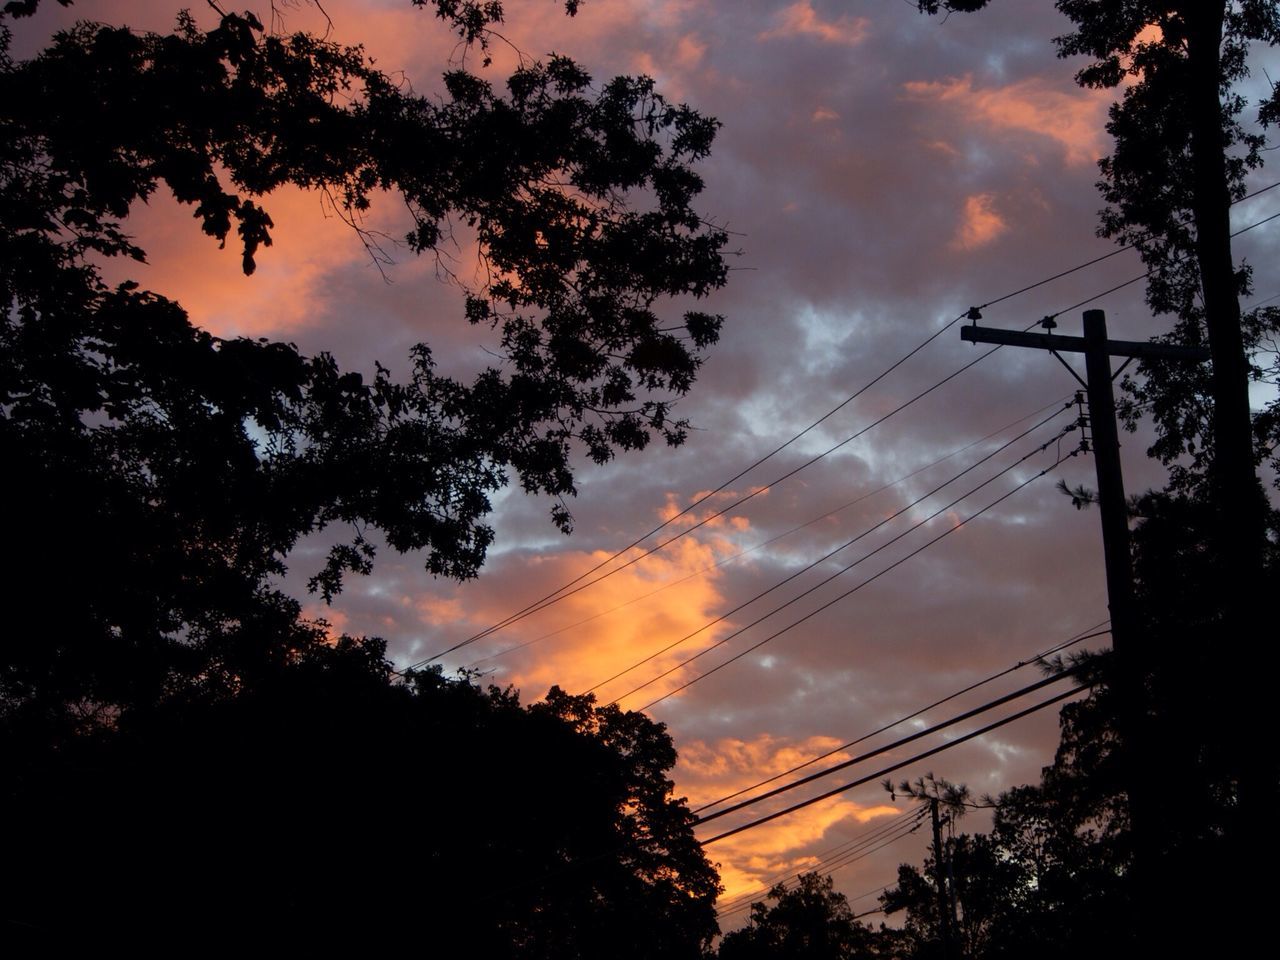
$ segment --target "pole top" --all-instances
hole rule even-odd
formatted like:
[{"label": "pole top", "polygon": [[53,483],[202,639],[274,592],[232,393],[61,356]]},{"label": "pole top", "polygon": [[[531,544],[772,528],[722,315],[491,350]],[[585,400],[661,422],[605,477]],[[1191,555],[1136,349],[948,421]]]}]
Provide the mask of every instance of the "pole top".
[{"label": "pole top", "polygon": [[1107,331],[1105,313],[1102,309],[1086,310],[1083,315],[1083,328],[1085,339],[1089,341],[1101,341],[1104,345],[1102,349],[1106,350]]}]

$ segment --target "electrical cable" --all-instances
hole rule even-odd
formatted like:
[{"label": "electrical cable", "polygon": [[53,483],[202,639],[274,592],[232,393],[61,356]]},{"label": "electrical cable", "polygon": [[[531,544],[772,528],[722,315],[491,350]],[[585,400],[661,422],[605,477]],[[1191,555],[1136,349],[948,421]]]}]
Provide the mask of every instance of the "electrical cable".
[{"label": "electrical cable", "polygon": [[786,770],[728,795],[694,808],[691,813],[698,814],[797,772],[811,765],[864,742],[872,738],[976,689],[1032,664],[1041,662],[1045,658],[1083,641],[1105,635],[1111,631],[1098,629],[1110,621],[1104,620],[1067,640],[937,700],[906,715],[889,722],[866,734],[809,759]]},{"label": "electrical cable", "polygon": [[[990,452],[950,478],[823,555],[796,570],[783,579],[721,614],[680,639],[671,642],[604,680],[595,684],[585,692],[590,693],[616,680],[691,639],[820,565],[859,541],[885,526],[998,455],[1011,446],[1072,408],[1073,404],[1069,402],[1059,409]],[[785,604],[771,612],[779,612]]]},{"label": "electrical cable", "polygon": [[[782,482],[860,436],[973,366],[1000,347],[995,347],[857,433],[778,478],[620,566],[585,584],[582,581],[692,510],[805,435],[884,378],[961,320],[972,316],[982,307],[974,307],[948,322],[838,405],[788,440],[648,532],[556,590],[476,634],[412,665],[403,672],[419,668],[508,626],[627,567],[675,541],[776,484]],[[1045,280],[986,302],[983,306],[990,306],[1091,265],[1119,251],[1113,252],[1077,266]],[[1152,271],[1147,272],[1048,316],[1056,317],[1146,278]],[[1278,212],[1232,233],[1234,237],[1280,217]],[[1279,182],[1242,197],[1241,202],[1280,185]]]},{"label": "electrical cable", "polygon": [[[803,872],[807,873],[817,873],[828,877],[843,868],[868,857],[918,831],[921,823],[917,822],[872,847],[861,851],[838,863],[832,864],[818,864]],[[717,909],[717,918],[728,916],[750,908],[760,892],[767,894],[771,892],[772,886],[765,890],[754,893],[746,903],[738,904],[725,908]]]},{"label": "electrical cable", "polygon": [[[806,859],[815,861],[806,865],[804,872],[814,872],[824,869],[827,864],[835,861],[848,853],[860,851],[905,828],[909,829],[927,813],[928,806],[918,805],[895,817],[871,831],[866,832]],[[717,912],[731,911],[740,907],[793,875],[795,871],[791,868],[775,875],[750,891],[719,902]]]},{"label": "electrical cable", "polygon": [[[1128,286],[1150,277],[1154,270],[1148,270],[1142,274],[1118,284],[1102,292],[1049,315],[1048,318],[1055,318],[1064,313],[1068,313]],[[1280,217],[1280,211],[1231,233],[1230,237],[1234,238]],[[1188,258],[1191,254],[1184,254],[1173,259],[1174,264]],[[1272,184],[1273,187],[1280,184]]]},{"label": "electrical cable", "polygon": [[[970,516],[950,527],[944,532],[890,565],[792,623],[704,673],[679,686],[641,708],[644,711],[717,671],[802,623],[883,576],[1016,493],[1079,451],[1073,451]],[[615,700],[616,703],[674,672],[722,645],[773,614],[816,590],[930,521],[1031,457],[1047,448],[1051,440],[934,513],[787,602],[770,613],[737,630],[677,665],[654,677]]]},{"label": "electrical cable", "polygon": [[[998,344],[848,437],[766,484],[760,486],[667,539],[595,578],[584,583],[583,579],[640,542],[637,541],[600,563],[555,592],[509,616],[502,621],[419,662],[406,669],[416,669],[470,644],[596,584],[644,559],[791,477],[862,436],[962,374],[999,349]],[[645,539],[674,520],[674,516],[640,539]],[[713,494],[708,494],[676,516],[683,515]],[[963,317],[962,315],[942,329],[946,329]]]},{"label": "electrical cable", "polygon": [[[826,850],[813,855],[814,862],[806,865],[804,872],[822,872],[827,866],[853,854],[857,854],[878,843],[891,834],[896,834],[905,829],[908,833],[913,831],[928,810],[927,805],[920,804],[878,826]],[[717,914],[731,913],[750,905],[751,901],[784,881],[794,873],[793,868],[772,877],[748,893],[740,894],[726,900],[717,907]]]},{"label": "electrical cable", "polygon": [[[1126,251],[1137,248],[1140,241],[1121,245],[1111,251],[1073,267],[1004,295],[996,299],[980,305],[978,309],[983,309],[1020,295],[1094,265]],[[1248,200],[1280,186],[1280,180],[1267,186],[1247,194],[1232,202],[1232,205]],[[1145,239],[1150,239],[1149,233]]]},{"label": "electrical cable", "polygon": [[[887,839],[876,846],[845,862],[833,866],[815,865],[802,872],[830,876],[850,865],[868,857],[893,844],[919,831],[920,824],[917,823],[905,829],[897,835]],[[719,920],[749,909],[760,901],[761,896],[767,897],[778,884],[756,892],[745,902],[722,908],[717,908],[716,915]],[[793,888],[786,886],[785,879],[778,882],[785,890]]]},{"label": "electrical cable", "polygon": [[468,669],[473,669],[482,664],[533,645],[609,615],[703,574],[710,572],[782,540],[791,535],[825,520],[833,518],[843,511],[947,461],[1068,400],[1068,397],[1062,397],[944,455],[916,468],[912,471],[830,509],[825,513],[690,573],[665,583],[652,590],[575,622],[505,648],[468,663]]},{"label": "electrical cable", "polygon": [[853,781],[736,827],[700,842],[703,847],[770,822],[831,797],[880,778],[919,761],[953,748],[1089,689],[1089,684],[1082,684],[995,722],[934,748],[920,753]]},{"label": "electrical cable", "polygon": [[1068,669],[1043,678],[1030,684],[943,721],[887,744],[751,798],[744,800],[715,812],[698,817],[695,821],[695,825],[707,823],[820,779],[911,743],[961,722],[1073,676],[1074,670]]}]

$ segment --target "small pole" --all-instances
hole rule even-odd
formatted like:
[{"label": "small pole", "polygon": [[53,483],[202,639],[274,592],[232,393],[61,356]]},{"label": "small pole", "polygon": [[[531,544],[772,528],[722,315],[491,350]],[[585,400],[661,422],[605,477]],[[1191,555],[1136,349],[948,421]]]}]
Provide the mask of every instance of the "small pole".
[{"label": "small pole", "polygon": [[946,875],[943,864],[943,850],[938,797],[930,797],[930,807],[932,822],[936,893],[940,932],[945,960],[952,960],[956,957],[947,890]]}]

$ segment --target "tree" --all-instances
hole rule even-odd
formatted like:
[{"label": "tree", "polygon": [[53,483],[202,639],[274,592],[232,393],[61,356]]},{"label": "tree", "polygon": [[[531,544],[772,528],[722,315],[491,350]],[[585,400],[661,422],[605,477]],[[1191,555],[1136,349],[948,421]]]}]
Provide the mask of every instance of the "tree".
[{"label": "tree", "polygon": [[[1155,362],[1141,365],[1142,380],[1127,380],[1129,427],[1135,426],[1139,407],[1151,407],[1159,437],[1151,452],[1170,467],[1171,486],[1164,507],[1213,511],[1213,523],[1198,528],[1216,562],[1187,567],[1213,579],[1195,582],[1196,619],[1210,631],[1196,640],[1236,666],[1227,672],[1219,661],[1191,687],[1170,681],[1178,671],[1161,662],[1165,637],[1153,631],[1163,620],[1151,611],[1143,655],[1147,660],[1148,698],[1179,688],[1193,699],[1175,709],[1167,702],[1128,705],[1149,718],[1141,738],[1143,758],[1155,756],[1148,746],[1166,735],[1150,718],[1191,717],[1191,704],[1207,701],[1228,718],[1217,734],[1238,738],[1241,730],[1268,724],[1266,681],[1278,664],[1270,644],[1250,644],[1254,628],[1249,612],[1266,593],[1268,553],[1274,550],[1274,517],[1256,476],[1259,462],[1278,463],[1280,404],[1253,416],[1249,404],[1249,383],[1266,375],[1257,361],[1258,351],[1275,338],[1280,312],[1267,308],[1242,313],[1239,299],[1250,291],[1251,269],[1232,257],[1230,205],[1245,195],[1245,175],[1261,166],[1265,138],[1241,125],[1246,103],[1239,86],[1249,76],[1250,47],[1280,43],[1280,7],[1272,0],[1210,0],[1190,4],[1159,0],[1058,0],[1056,7],[1073,21],[1075,31],[1056,40],[1060,56],[1084,55],[1093,61],[1076,74],[1081,85],[1124,92],[1111,108],[1107,128],[1115,140],[1115,151],[1101,162],[1104,209],[1099,234],[1136,247],[1150,271],[1146,298],[1154,311],[1175,318],[1168,340],[1208,346],[1212,361],[1207,369]],[[1263,823],[1280,797],[1280,769],[1273,755],[1255,755],[1220,744],[1213,752],[1232,759],[1228,777],[1240,807],[1239,822]],[[1258,837],[1236,830],[1233,874],[1243,879],[1257,855]],[[1280,117],[1280,87],[1275,86],[1256,116],[1264,128]],[[1255,888],[1241,881],[1248,914],[1260,919],[1268,908]],[[985,8],[985,0],[920,2],[921,10]],[[1167,830],[1175,817],[1171,810],[1151,809],[1141,817]],[[1159,926],[1159,907],[1154,900],[1141,907],[1149,926]],[[1265,860],[1275,859],[1278,844],[1264,832]],[[1154,841],[1143,859],[1163,857]],[[1168,879],[1152,872],[1152,888]]]},{"label": "tree", "polygon": [[[1252,271],[1232,258],[1229,213],[1231,203],[1245,195],[1244,175],[1262,165],[1263,135],[1247,132],[1239,121],[1246,103],[1237,86],[1248,77],[1250,45],[1280,43],[1280,14],[1273,0],[1215,0],[1193,4],[1146,0],[1099,3],[1088,0],[1057,0],[1056,7],[1074,22],[1075,32],[1055,39],[1060,57],[1085,55],[1094,61],[1076,74],[1081,86],[1124,91],[1111,108],[1107,128],[1115,140],[1115,153],[1101,161],[1100,189],[1108,206],[1103,212],[1099,234],[1136,247],[1151,272],[1146,293],[1152,309],[1178,320],[1170,340],[1207,344],[1214,358],[1208,373],[1181,365],[1145,362],[1146,385],[1140,398],[1153,400],[1161,439],[1153,451],[1167,463],[1188,455],[1191,466],[1173,472],[1178,487],[1211,482],[1236,554],[1256,572],[1261,562],[1261,506],[1254,466],[1259,459],[1276,455],[1275,412],[1251,418],[1247,384],[1262,374],[1250,361],[1262,341],[1276,331],[1276,310],[1265,309],[1242,314],[1239,297],[1248,291]],[[975,11],[986,7],[989,0],[919,0],[921,11]],[[1280,117],[1280,86],[1257,113],[1264,127]]]},{"label": "tree", "polygon": [[217,703],[169,700],[147,718],[133,712],[112,730],[81,737],[0,792],[8,833],[0,921],[9,944],[79,947],[128,944],[134,950],[190,953],[243,947],[245,942],[288,942],[292,951],[353,949],[372,954],[464,944],[467,954],[497,958],[697,958],[716,932],[714,902],[720,883],[693,835],[693,815],[671,792],[675,751],[661,724],[552,689],[544,701],[523,708],[514,692],[421,672],[410,684],[394,683],[380,643],[345,638],[333,648],[320,645],[249,692]]},{"label": "tree", "polygon": [[[516,69],[503,88],[461,68],[446,72],[441,100],[417,95],[374,66],[363,50],[305,34],[275,35],[253,14],[221,13],[209,30],[184,11],[170,35],[81,22],[28,62],[13,60],[10,39],[39,0],[6,4],[0,23],[0,442],[10,486],[10,543],[0,573],[15,602],[0,668],[0,726],[57,739],[174,696],[221,696],[249,684],[310,642],[296,603],[273,586],[301,536],[349,530],[310,583],[329,600],[346,574],[371,570],[377,531],[394,550],[421,550],[431,574],[474,577],[492,538],[489,495],[511,479],[554,500],[553,519],[567,532],[575,448],[599,462],[660,436],[674,445],[686,435],[670,404],[690,387],[721,318],[693,310],[674,322],[659,317],[667,297],[702,297],[725,282],[724,233],[693,210],[702,182],[693,167],[709,150],[718,123],[659,95],[650,79],[619,77],[599,87],[573,61],[557,56]],[[291,343],[217,338],[193,326],[181,305],[131,283],[107,286],[98,264],[146,257],[128,229],[131,206],[167,188],[213,240],[238,244],[248,274],[271,245],[271,191],[290,184],[325,194],[364,240],[360,216],[384,193],[399,194],[413,220],[403,244],[419,255],[435,250],[456,220],[475,230],[491,279],[466,297],[466,319],[482,334],[492,331],[502,360],[467,384],[437,370],[427,343],[414,348],[406,376],[380,365],[371,376],[343,371],[334,356],[303,356]],[[469,43],[485,44],[502,4],[435,0],[428,5]],[[53,578],[68,583],[55,615],[31,602]]]},{"label": "tree", "polygon": [[[1249,909],[1257,852],[1266,841],[1241,800],[1240,775],[1249,747],[1220,701],[1237,666],[1205,637],[1218,634],[1222,612],[1216,599],[1202,589],[1223,559],[1211,548],[1218,513],[1207,499],[1158,491],[1135,499],[1131,507],[1136,519],[1132,540],[1138,609],[1147,636],[1157,639],[1160,652],[1143,666],[1150,769],[1158,771],[1162,802],[1152,809],[1153,861],[1142,876],[1134,875],[1134,843],[1115,701],[1106,653],[1078,654],[1071,665],[1093,686],[1088,696],[1061,709],[1059,747],[1037,784],[1012,788],[993,800],[994,822],[989,834],[950,839],[945,857],[954,875],[967,958],[1128,956],[1157,942],[1176,955],[1212,955],[1245,943],[1255,928],[1248,914],[1225,926],[1215,912],[1174,912],[1209,877],[1217,877],[1222,900],[1244,911]],[[932,858],[921,868],[901,866],[898,886],[883,897],[887,911],[903,910],[917,956],[926,956],[938,934],[936,874]],[[1146,901],[1162,910],[1156,931],[1140,929],[1134,913]],[[1265,574],[1274,588],[1279,567],[1274,546],[1268,552]]]},{"label": "tree", "polygon": [[[987,834],[951,833],[921,867],[900,865],[897,885],[880,897],[887,914],[903,913],[908,955],[915,958],[943,957],[944,899],[954,903],[959,956],[972,960],[1011,960],[1018,957],[1129,956],[1138,948],[1132,914],[1131,836],[1110,693],[1102,654],[1081,657],[1074,667],[1095,683],[1089,697],[1066,705],[1060,713],[1061,741],[1052,764],[1044,769],[1039,784],[1016,787],[975,805],[993,810],[993,826]],[[944,789],[935,783],[903,784],[894,791],[916,796],[951,797],[970,807],[967,796]],[[946,876],[947,897],[940,892],[939,875]]]},{"label": "tree", "polygon": [[[799,874],[795,884],[789,888],[780,882],[771,889],[765,901],[752,904],[749,924],[724,936],[718,952],[719,960],[766,960],[770,958],[785,958],[797,960],[852,960],[856,958],[882,956],[880,937],[870,928],[856,920],[844,895],[835,891],[832,879],[814,872]],[[885,941],[894,939],[890,932],[884,934]]]}]

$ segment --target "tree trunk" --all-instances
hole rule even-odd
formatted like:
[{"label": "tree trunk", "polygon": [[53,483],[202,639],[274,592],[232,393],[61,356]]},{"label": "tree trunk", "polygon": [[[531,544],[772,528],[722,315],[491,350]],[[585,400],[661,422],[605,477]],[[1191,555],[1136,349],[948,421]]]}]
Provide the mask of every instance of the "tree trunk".
[{"label": "tree trunk", "polygon": [[1248,388],[1249,370],[1241,329],[1241,318],[1231,245],[1229,212],[1230,206],[1220,85],[1220,49],[1225,2],[1204,0],[1187,6],[1188,58],[1191,83],[1191,150],[1193,166],[1193,213],[1196,230],[1196,253],[1199,265],[1209,344],[1212,357],[1213,424],[1215,455],[1211,478],[1222,519],[1221,545],[1229,594],[1223,599],[1257,597],[1251,590],[1258,584],[1262,565],[1263,519],[1254,463]]},{"label": "tree trunk", "polygon": [[[1197,253],[1212,367],[1214,457],[1210,481],[1219,521],[1218,544],[1221,579],[1216,586],[1222,614],[1219,639],[1224,656],[1237,666],[1222,673],[1232,679],[1209,695],[1212,709],[1231,710],[1237,731],[1233,762],[1240,789],[1234,836],[1236,866],[1270,862],[1276,851],[1275,831],[1263,828],[1274,812],[1276,781],[1271,751],[1254,752],[1245,746],[1247,731],[1268,729],[1266,681],[1276,663],[1273,641],[1250,641],[1258,635],[1247,613],[1263,602],[1264,499],[1256,478],[1249,399],[1249,369],[1241,327],[1241,315],[1231,247],[1228,178],[1221,98],[1221,46],[1226,0],[1201,0],[1187,5],[1193,205]],[[1244,930],[1265,923],[1271,909],[1266,896],[1242,876],[1235,884]]]}]

